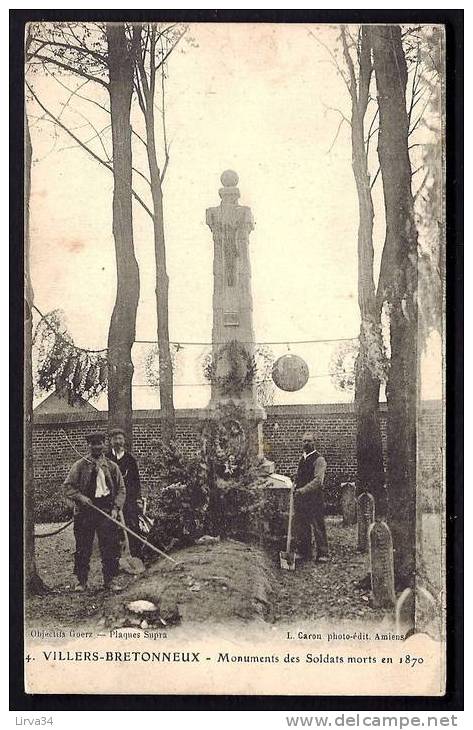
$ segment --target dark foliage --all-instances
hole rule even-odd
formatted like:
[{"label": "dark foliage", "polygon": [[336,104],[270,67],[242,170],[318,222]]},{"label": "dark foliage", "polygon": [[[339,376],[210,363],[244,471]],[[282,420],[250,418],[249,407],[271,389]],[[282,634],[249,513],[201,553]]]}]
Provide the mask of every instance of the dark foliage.
[{"label": "dark foliage", "polygon": [[68,520],[72,517],[72,507],[63,496],[62,488],[63,480],[61,479],[50,480],[40,479],[34,479],[34,491],[35,523],[41,523],[60,522]]}]

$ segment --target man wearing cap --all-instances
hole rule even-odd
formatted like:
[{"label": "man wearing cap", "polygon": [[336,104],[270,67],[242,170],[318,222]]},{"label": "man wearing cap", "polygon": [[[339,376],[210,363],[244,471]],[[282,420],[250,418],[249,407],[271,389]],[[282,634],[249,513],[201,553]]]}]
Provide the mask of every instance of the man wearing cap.
[{"label": "man wearing cap", "polygon": [[82,591],[86,589],[94,538],[97,532],[102,564],[104,588],[115,588],[114,578],[118,574],[120,550],[120,529],[106,517],[93,509],[94,505],[115,519],[124,504],[126,493],[124,481],[119,468],[104,455],[105,435],[100,432],[93,432],[86,437],[89,448],[89,454],[74,463],[64,483],[64,495],[74,502],[74,532],[76,544],[74,571],[77,581],[75,590]]},{"label": "man wearing cap", "polygon": [[[142,493],[138,467],[135,457],[129,452],[125,450],[125,436],[124,431],[120,428],[113,428],[109,434],[111,449],[107,455],[110,460],[117,464],[123,477],[126,490],[126,497],[123,509],[123,515],[126,526],[135,532],[139,532],[139,513],[142,513],[144,508],[144,499]],[[142,552],[141,543],[130,535],[129,536],[130,553],[135,557],[140,557]]]},{"label": "man wearing cap", "polygon": [[325,509],[323,491],[323,485],[327,463],[325,459],[315,448],[315,436],[311,431],[303,434],[303,453],[299,463],[295,484],[294,500],[295,508],[295,533],[297,552],[296,557],[303,559],[312,559],[312,529],[314,534],[318,562],[328,562],[328,547],[325,523]]}]

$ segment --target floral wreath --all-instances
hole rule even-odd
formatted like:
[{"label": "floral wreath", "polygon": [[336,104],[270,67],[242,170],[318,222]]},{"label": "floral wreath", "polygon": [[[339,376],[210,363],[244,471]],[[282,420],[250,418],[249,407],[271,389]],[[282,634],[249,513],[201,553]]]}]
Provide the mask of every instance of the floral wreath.
[{"label": "floral wreath", "polygon": [[[204,366],[204,377],[211,383],[219,387],[224,395],[237,394],[241,392],[253,383],[256,373],[257,368],[255,359],[242,344],[235,339],[223,344],[214,355],[210,357],[208,361]],[[218,364],[224,356],[228,356],[229,370],[225,375],[218,375]],[[241,364],[244,363],[244,374],[241,373]]]}]

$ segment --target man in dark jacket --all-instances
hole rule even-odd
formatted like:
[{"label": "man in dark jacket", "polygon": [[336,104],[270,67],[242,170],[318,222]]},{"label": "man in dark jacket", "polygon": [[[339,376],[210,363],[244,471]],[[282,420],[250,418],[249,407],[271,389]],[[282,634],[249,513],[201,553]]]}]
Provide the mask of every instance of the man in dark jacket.
[{"label": "man in dark jacket", "polygon": [[[126,526],[135,532],[139,532],[139,514],[144,512],[144,499],[142,493],[138,467],[136,459],[132,454],[125,450],[125,435],[123,430],[119,428],[115,428],[111,430],[109,435],[111,447],[108,458],[116,464],[117,464],[123,477],[126,489],[126,498],[123,510],[123,515]],[[130,535],[128,535],[131,554],[136,557],[140,557],[142,552],[141,543]]]},{"label": "man in dark jacket", "polygon": [[125,485],[119,468],[104,456],[105,436],[102,432],[95,432],[87,436],[89,455],[80,459],[74,463],[64,483],[64,495],[74,503],[74,531],[76,546],[74,571],[77,581],[75,591],[84,591],[87,587],[89,568],[95,534],[97,533],[102,563],[104,587],[114,589],[113,581],[118,572],[120,549],[120,529],[103,515],[93,509],[92,504],[116,519],[119,511],[125,502]]},{"label": "man in dark jacket", "polygon": [[318,562],[328,562],[328,547],[325,523],[325,509],[323,491],[323,484],[327,464],[324,458],[315,448],[315,438],[313,432],[306,432],[303,436],[303,453],[299,463],[295,484],[294,500],[295,508],[295,533],[296,545],[299,558],[306,559],[312,559],[312,529],[314,534]]}]

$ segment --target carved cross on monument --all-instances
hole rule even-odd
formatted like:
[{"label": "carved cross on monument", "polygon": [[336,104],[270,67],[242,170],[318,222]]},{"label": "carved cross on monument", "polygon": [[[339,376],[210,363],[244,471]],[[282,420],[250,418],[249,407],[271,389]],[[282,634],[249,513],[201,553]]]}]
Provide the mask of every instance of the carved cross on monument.
[{"label": "carved cross on monument", "polygon": [[[251,287],[251,268],[249,252],[249,235],[255,225],[250,207],[239,205],[238,175],[233,170],[225,170],[220,179],[223,187],[219,191],[221,201],[219,206],[207,208],[206,221],[212,232],[214,245],[213,270],[213,310],[212,353],[218,376],[211,385],[210,411],[217,409],[220,405],[230,402],[244,410],[250,449],[255,461],[262,464],[264,460],[262,446],[262,422],[266,417],[264,409],[257,404],[254,379],[240,387],[222,387],[221,382],[232,368],[244,376],[249,363],[254,357],[255,348],[253,324],[253,305]],[[238,343],[239,352],[237,364],[230,362],[231,358],[225,348],[226,343]],[[274,472],[274,465],[266,461],[268,474]]]},{"label": "carved cross on monument", "polygon": [[[240,196],[237,173],[227,169],[221,176],[222,187],[219,191],[221,202],[219,206],[208,208],[206,212],[206,221],[212,232],[214,244],[214,257],[213,324],[212,339],[214,356],[222,344],[235,340],[243,344],[251,357],[254,353],[254,336],[252,316],[251,269],[249,254],[249,235],[255,226],[250,207],[238,205],[238,200]],[[248,388],[239,396],[248,401],[254,401],[253,388]],[[220,397],[213,387],[212,398]]]}]

